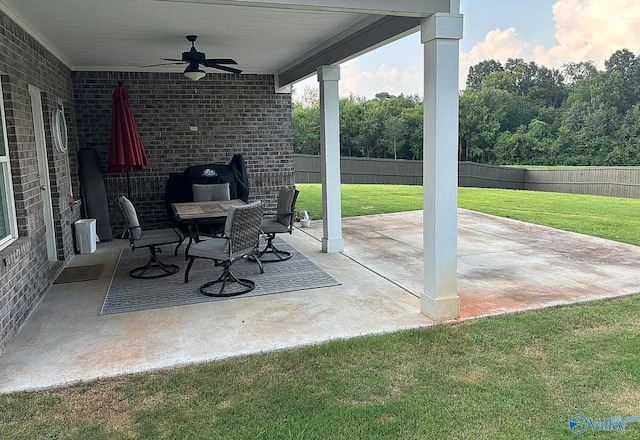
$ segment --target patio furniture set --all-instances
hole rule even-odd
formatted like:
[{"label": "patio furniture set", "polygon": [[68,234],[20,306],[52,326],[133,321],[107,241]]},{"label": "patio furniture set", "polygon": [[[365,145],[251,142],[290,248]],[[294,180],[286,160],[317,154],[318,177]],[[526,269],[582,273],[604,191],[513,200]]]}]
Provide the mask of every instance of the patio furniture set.
[{"label": "patio furniture set", "polygon": [[[292,233],[295,215],[295,205],[299,191],[294,187],[283,186],[279,191],[276,212],[265,213],[261,200],[248,202],[248,188],[233,170],[228,181],[220,175],[229,171],[225,169],[216,171],[212,165],[189,167],[185,172],[170,176],[165,196],[169,216],[173,224],[171,228],[147,230],[142,227],[133,204],[125,195],[118,196],[117,203],[122,213],[132,249],[147,248],[149,252],[147,263],[130,271],[129,276],[139,279],[159,278],[176,274],[180,270],[176,264],[164,264],[158,257],[161,246],[176,244],[173,256],[177,256],[180,247],[188,238],[188,243],[185,249],[185,258],[188,262],[184,276],[185,283],[189,282],[189,273],[196,259],[211,259],[216,267],[222,266],[222,272],[217,279],[207,282],[200,286],[200,291],[204,296],[227,297],[248,293],[255,288],[255,281],[236,277],[231,270],[232,263],[245,259],[255,262],[259,268],[260,273],[264,273],[263,263],[286,261],[293,255],[274,246],[273,241],[278,233]],[[267,240],[264,249],[260,249],[260,236]],[[266,213],[274,218],[264,218]]]}]

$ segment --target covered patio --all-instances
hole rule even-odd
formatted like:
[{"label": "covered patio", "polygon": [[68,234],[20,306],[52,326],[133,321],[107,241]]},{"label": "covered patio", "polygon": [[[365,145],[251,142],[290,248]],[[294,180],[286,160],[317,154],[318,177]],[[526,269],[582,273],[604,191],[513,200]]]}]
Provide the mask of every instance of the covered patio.
[{"label": "covered patio", "polygon": [[[94,150],[103,166],[106,210],[110,214],[114,235],[123,229],[115,198],[131,189],[132,200],[147,229],[167,226],[167,216],[163,205],[167,176],[194,164],[227,163],[235,153],[244,156],[250,183],[250,200],[261,199],[268,208],[274,208],[279,187],[294,184],[291,123],[291,84],[314,74],[318,76],[321,106],[321,147],[324,221],[320,241],[313,244],[324,253],[338,253],[345,248],[341,225],[338,93],[340,63],[414,32],[420,32],[424,55],[424,163],[423,288],[415,311],[440,322],[460,316],[456,279],[456,231],[458,51],[463,21],[458,0],[340,0],[62,0],[3,0],[0,4],[0,48],[7,56],[0,58],[0,86],[2,94],[2,134],[6,151],[0,149],[0,215],[6,224],[0,232],[0,285],[10,286],[0,297],[0,354],[12,340],[65,265],[76,264],[72,224],[85,215],[87,196],[80,186],[78,153],[84,149]],[[127,89],[150,165],[130,175],[106,169],[111,131],[111,94],[120,82]],[[190,41],[200,56],[223,61],[192,65]],[[239,77],[228,73],[231,66],[243,71]]]},{"label": "covered patio", "polygon": [[[99,280],[53,285],[26,324],[0,358],[0,393],[50,387],[122,374],[140,372],[320,343],[328,340],[431,326],[435,322],[419,312],[422,275],[421,249],[422,211],[412,212],[351,218],[344,220],[345,250],[340,253],[323,253],[318,245],[322,236],[322,222],[315,222],[311,228],[297,229],[286,240],[340,282],[339,286],[167,308],[100,316],[100,311],[120,250],[131,253],[123,239],[101,246],[96,253],[76,256],[72,265],[106,264]],[[458,276],[461,305],[461,320],[631,294],[640,291],[639,247],[458,209]]]}]

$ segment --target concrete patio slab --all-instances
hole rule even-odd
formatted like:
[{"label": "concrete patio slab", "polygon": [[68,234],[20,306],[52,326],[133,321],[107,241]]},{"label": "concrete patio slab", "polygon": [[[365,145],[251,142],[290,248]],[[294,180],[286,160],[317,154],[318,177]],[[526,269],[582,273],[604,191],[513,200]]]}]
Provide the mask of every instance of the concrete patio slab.
[{"label": "concrete patio slab", "polygon": [[[263,296],[104,316],[99,314],[120,250],[128,247],[125,239],[101,244],[95,254],[76,255],[71,265],[106,264],[99,280],[54,285],[0,357],[0,393],[45,388],[128,373],[139,372],[319,343],[327,340],[430,326],[433,322],[420,313],[419,297],[422,290],[422,210],[402,213],[343,219],[345,251],[336,255],[320,252],[321,222],[314,222],[311,228],[299,229],[285,239],[340,282],[341,286]],[[623,244],[463,210],[458,211],[458,288],[461,299],[461,319],[525,310],[560,304],[626,295],[640,291],[640,248]]]},{"label": "concrete patio slab", "polygon": [[[464,319],[532,309],[595,299],[626,295],[640,292],[640,247],[475,212],[458,209],[458,289],[461,305],[460,319]],[[422,210],[343,219],[343,234],[345,238],[345,254],[357,261],[361,261],[371,270],[418,296],[422,291]],[[317,222],[312,229],[301,230],[317,238],[322,234],[321,223]]]}]

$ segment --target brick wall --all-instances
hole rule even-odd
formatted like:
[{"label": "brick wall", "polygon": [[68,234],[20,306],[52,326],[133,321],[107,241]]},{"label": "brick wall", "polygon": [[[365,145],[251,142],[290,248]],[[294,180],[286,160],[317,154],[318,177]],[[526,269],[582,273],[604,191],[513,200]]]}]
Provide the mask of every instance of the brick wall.
[{"label": "brick wall", "polygon": [[163,202],[165,186],[169,172],[181,171],[188,166],[206,163],[228,163],[235,153],[242,154],[247,165],[250,187],[250,199],[262,199],[267,206],[274,209],[278,190],[281,185],[294,183],[291,125],[291,94],[276,94],[273,75],[243,75],[239,78],[226,74],[208,73],[206,77],[196,82],[190,81],[179,73],[72,72],[72,81],[77,120],[79,148],[96,148],[100,158],[110,209],[111,220],[115,236],[122,230],[122,221],[114,203],[116,195],[127,193],[126,173],[107,171],[108,154],[110,145],[112,94],[118,82],[122,80],[129,95],[132,109],[149,161],[149,167],[142,171],[130,173],[133,200],[143,224],[153,227],[166,225],[166,214]]},{"label": "brick wall", "polygon": [[[8,148],[10,157],[19,233],[19,239],[8,247],[0,251],[0,354],[15,334],[66,263],[74,254],[71,224],[80,217],[78,208],[73,208],[67,203],[71,192],[68,168],[70,164],[68,155],[57,151],[51,142],[50,123],[51,112],[58,104],[59,98],[64,103],[69,129],[69,148],[72,152],[77,148],[69,69],[5,15],[0,12],[0,69],[7,126]],[[44,115],[49,177],[52,192],[58,263],[51,264],[47,258],[42,199],[38,176],[37,160],[29,91],[29,84],[40,88]]]}]

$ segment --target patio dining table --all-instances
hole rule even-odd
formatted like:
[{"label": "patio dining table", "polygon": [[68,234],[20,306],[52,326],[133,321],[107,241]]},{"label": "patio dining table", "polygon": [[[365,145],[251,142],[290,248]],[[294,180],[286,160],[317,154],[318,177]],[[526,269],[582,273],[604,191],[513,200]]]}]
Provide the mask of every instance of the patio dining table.
[{"label": "patio dining table", "polygon": [[231,206],[245,205],[245,202],[239,199],[231,199],[233,200],[215,201],[185,202],[171,203],[171,205],[176,221],[184,226],[182,229],[189,235],[190,242],[198,237],[203,230],[206,235],[219,235],[224,227],[226,216]]},{"label": "patio dining table", "polygon": [[237,206],[246,204],[242,200],[238,199],[231,199],[233,200],[217,201],[190,202],[174,203],[171,204],[175,217],[179,221],[197,221],[217,219],[227,216],[227,212],[231,206]]}]

